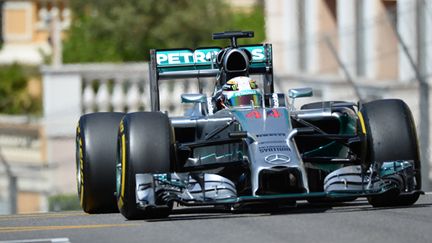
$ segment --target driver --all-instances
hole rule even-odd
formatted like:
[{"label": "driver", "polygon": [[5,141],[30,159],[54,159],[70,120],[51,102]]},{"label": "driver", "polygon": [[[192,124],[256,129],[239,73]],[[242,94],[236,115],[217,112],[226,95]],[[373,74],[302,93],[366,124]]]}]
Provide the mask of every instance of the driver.
[{"label": "driver", "polygon": [[223,85],[221,90],[217,91],[214,97],[215,97],[216,106],[217,110],[229,108],[256,107],[261,107],[262,103],[262,95],[260,90],[259,90],[255,80],[245,76],[239,76],[229,80]]}]

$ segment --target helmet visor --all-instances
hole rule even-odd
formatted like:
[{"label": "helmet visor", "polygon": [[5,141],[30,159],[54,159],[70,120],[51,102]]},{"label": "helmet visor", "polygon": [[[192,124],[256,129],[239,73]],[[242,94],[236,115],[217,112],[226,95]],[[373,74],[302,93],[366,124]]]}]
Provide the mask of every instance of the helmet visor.
[{"label": "helmet visor", "polygon": [[261,95],[257,93],[255,94],[251,94],[238,96],[234,96],[228,99],[228,105],[232,107],[246,106],[250,106],[252,101],[254,106],[260,106],[261,104]]}]

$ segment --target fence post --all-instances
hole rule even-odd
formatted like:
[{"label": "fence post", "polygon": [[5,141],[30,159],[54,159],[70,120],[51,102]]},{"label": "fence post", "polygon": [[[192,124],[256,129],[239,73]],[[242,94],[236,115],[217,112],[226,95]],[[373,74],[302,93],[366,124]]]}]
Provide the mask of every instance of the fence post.
[{"label": "fence post", "polygon": [[3,165],[5,169],[7,178],[8,178],[8,183],[9,209],[9,213],[12,214],[16,214],[17,212],[17,196],[18,192],[17,185],[17,176],[14,175],[10,167],[10,164],[8,163],[3,155],[2,151],[0,149],[0,161]]},{"label": "fence post", "polygon": [[71,67],[53,68],[48,66],[42,67],[43,79],[43,86],[44,90],[43,95],[43,104],[45,123],[45,131],[47,136],[70,136],[75,134],[75,129],[77,121],[81,114],[82,94],[82,85],[80,73],[73,69],[76,67]]},{"label": "fence post", "polygon": [[17,176],[16,176],[12,174],[10,175],[9,176],[9,188],[10,206],[10,214],[16,214],[17,212],[17,197],[18,193],[17,180]]}]

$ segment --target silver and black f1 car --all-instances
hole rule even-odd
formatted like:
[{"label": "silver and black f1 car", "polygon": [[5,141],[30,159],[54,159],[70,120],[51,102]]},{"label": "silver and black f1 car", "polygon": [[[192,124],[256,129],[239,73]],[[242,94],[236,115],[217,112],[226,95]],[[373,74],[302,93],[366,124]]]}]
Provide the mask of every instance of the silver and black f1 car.
[{"label": "silver and black f1 car", "polygon": [[[86,114],[81,117],[77,128],[76,155],[78,192],[82,208],[86,213],[103,213],[119,211],[128,219],[168,217],[174,202],[184,206],[207,205],[224,205],[234,210],[243,206],[260,204],[285,205],[295,205],[296,200],[306,200],[310,202],[348,200],[365,196],[373,207],[415,204],[421,193],[421,169],[415,125],[409,108],[403,101],[395,99],[379,100],[363,103],[329,101],[307,104],[298,109],[293,105],[295,99],[312,96],[312,88],[290,89],[287,94],[274,92],[272,61],[272,46],[268,44],[237,46],[237,38],[253,37],[253,32],[225,32],[213,34],[213,39],[230,39],[231,45],[225,48],[213,48],[158,50],[151,50],[150,81],[152,112],[120,113],[111,112]],[[184,94],[180,97],[183,103],[189,103],[193,107],[182,117],[169,117],[159,109],[159,80],[168,79],[203,78],[213,77],[216,82],[214,93],[208,97],[204,94]],[[262,88],[252,78],[253,74],[262,77]]]}]

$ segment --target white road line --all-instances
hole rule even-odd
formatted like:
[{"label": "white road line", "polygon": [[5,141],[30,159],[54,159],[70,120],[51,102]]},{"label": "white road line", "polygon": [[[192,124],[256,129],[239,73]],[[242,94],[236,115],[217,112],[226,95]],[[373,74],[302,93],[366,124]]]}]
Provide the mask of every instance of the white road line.
[{"label": "white road line", "polygon": [[18,240],[4,241],[0,241],[0,243],[70,243],[70,240],[67,238],[54,238],[52,239],[36,239]]},{"label": "white road line", "polygon": [[425,192],[426,195],[432,195],[432,192]]}]

